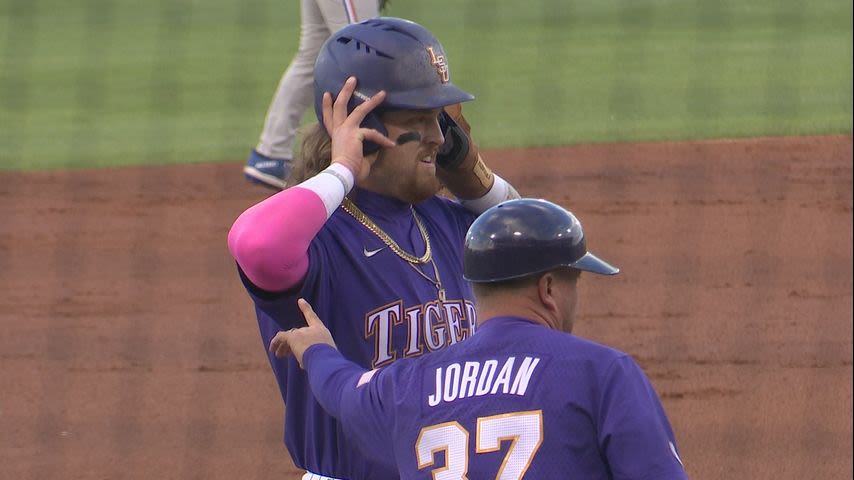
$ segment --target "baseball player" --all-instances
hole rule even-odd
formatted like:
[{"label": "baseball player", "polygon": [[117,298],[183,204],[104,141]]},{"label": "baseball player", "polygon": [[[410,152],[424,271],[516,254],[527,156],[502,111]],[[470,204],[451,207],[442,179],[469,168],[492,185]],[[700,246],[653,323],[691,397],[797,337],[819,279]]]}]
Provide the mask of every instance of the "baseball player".
[{"label": "baseball player", "polygon": [[301,20],[299,49],[281,78],[267,113],[260,139],[244,167],[244,175],[249,181],[277,189],[284,188],[286,178],[292,166],[294,140],[303,115],[312,102],[314,65],[321,47],[331,34],[349,24],[376,17],[385,5],[385,0],[301,0],[300,7]]},{"label": "baseball player", "polygon": [[[227,242],[255,308],[265,348],[277,332],[305,324],[296,299],[307,298],[322,317],[344,356],[364,368],[373,368],[455,344],[471,336],[477,328],[471,286],[462,276],[462,248],[466,230],[478,214],[506,199],[519,197],[513,188],[485,165],[469,136],[468,127],[457,104],[474,98],[453,84],[445,51],[433,35],[420,25],[398,18],[378,18],[347,26],[331,36],[319,53],[315,73],[315,108],[321,124],[307,132],[293,173],[294,185],[247,209],[233,224]],[[321,408],[310,391],[305,374],[294,360],[268,355],[285,404],[285,443],[296,465],[317,476],[306,478],[397,479],[396,468],[364,457],[336,420]],[[460,200],[455,202],[437,194],[443,185]]]},{"label": "baseball player", "polygon": [[475,283],[479,324],[477,334],[467,341],[422,357],[400,361],[385,368],[368,370],[349,361],[338,352],[330,334],[305,300],[299,302],[309,326],[277,334],[269,348],[279,357],[291,352],[308,373],[308,383],[323,407],[340,420],[345,432],[368,456],[396,464],[402,479],[572,478],[591,479],[686,479],[672,430],[655,391],[638,365],[627,354],[571,335],[577,300],[577,281],[582,271],[608,275],[619,273],[617,269],[587,251],[582,226],[570,212],[545,200],[523,199],[506,202],[481,214],[468,231],[464,255],[465,277]]}]

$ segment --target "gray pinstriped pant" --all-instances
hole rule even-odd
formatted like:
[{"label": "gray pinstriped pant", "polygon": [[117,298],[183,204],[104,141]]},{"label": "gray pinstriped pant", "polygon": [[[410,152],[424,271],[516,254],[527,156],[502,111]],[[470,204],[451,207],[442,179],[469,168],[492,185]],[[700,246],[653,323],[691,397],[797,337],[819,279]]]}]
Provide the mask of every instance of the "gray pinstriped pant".
[{"label": "gray pinstriped pant", "polygon": [[281,78],[276,92],[268,109],[263,129],[256,150],[267,157],[282,159],[293,159],[293,143],[303,115],[313,103],[313,71],[315,62],[321,47],[331,34],[349,24],[378,16],[378,0],[301,0],[301,28],[299,49]]}]

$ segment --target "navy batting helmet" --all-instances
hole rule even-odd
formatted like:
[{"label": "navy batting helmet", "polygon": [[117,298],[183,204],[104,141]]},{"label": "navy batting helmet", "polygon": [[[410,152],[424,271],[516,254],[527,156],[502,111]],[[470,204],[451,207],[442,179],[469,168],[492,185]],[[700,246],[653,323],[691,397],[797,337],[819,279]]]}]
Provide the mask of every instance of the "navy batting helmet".
[{"label": "navy batting helmet", "polygon": [[[388,17],[379,17],[344,27],[332,35],[323,45],[316,61],[314,75],[315,112],[322,127],[322,97],[325,92],[332,93],[334,101],[348,77],[355,76],[359,82],[348,106],[348,113],[381,90],[386,90],[386,97],[377,110],[392,109],[434,109],[457,103],[473,100],[473,96],[456,87],[450,80],[450,72],[446,55],[442,46],[432,34],[419,24],[403,19]],[[375,129],[385,134],[386,130],[375,113],[371,112],[362,123],[362,127]],[[366,153],[380,148],[370,142],[366,142]]]},{"label": "navy batting helmet", "polygon": [[503,281],[541,273],[563,266],[605,275],[616,275],[620,270],[587,251],[582,225],[572,213],[549,201],[538,199],[517,199],[504,202],[491,208],[479,216],[469,229],[465,241],[464,264],[464,277],[471,282],[482,283]]}]

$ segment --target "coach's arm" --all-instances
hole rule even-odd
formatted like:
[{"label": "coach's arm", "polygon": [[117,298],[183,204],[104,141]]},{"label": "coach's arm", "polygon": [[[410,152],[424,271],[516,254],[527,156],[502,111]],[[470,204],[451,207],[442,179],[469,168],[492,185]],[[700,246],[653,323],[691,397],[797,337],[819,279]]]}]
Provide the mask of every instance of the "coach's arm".
[{"label": "coach's arm", "polygon": [[366,370],[343,357],[336,347],[329,331],[317,316],[308,302],[299,298],[298,303],[308,326],[279,332],[272,340],[269,347],[270,351],[280,358],[292,353],[306,373],[313,394],[322,407],[340,422],[349,439],[355,442],[365,455],[394,467],[394,457],[388,454],[392,449],[389,413],[384,407],[383,399],[378,382],[369,381],[379,370]]}]

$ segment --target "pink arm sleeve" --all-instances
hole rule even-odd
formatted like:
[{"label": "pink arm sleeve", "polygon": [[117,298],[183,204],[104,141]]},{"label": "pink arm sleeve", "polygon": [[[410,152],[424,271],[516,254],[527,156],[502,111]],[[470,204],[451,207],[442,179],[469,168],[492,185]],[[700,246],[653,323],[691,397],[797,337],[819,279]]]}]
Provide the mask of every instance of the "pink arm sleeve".
[{"label": "pink arm sleeve", "polygon": [[287,290],[297,285],[305,278],[309,264],[308,247],[327,219],[326,209],[320,197],[314,191],[296,186],[281,192],[249,208],[237,218],[228,235],[228,246],[231,254],[254,285],[264,290],[274,292]]}]

